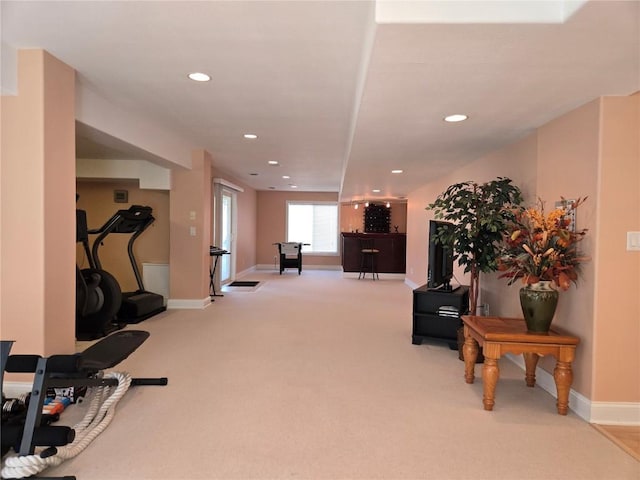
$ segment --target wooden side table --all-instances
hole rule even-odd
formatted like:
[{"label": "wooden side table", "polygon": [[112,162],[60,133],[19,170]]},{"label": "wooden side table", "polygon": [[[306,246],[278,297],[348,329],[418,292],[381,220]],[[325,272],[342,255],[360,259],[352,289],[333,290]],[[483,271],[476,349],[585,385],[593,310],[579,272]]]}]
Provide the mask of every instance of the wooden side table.
[{"label": "wooden side table", "polygon": [[572,368],[571,364],[575,357],[575,349],[580,340],[576,337],[562,334],[552,329],[548,334],[532,333],[527,331],[524,320],[515,318],[487,317],[466,315],[461,317],[464,324],[465,342],[463,348],[465,364],[465,381],[473,384],[475,375],[474,368],[480,345],[482,346],[485,359],[482,372],[483,384],[483,404],[485,410],[492,410],[494,405],[495,390],[499,375],[498,359],[505,353],[523,354],[526,368],[525,380],[528,387],[535,386],[535,371],[540,356],[553,355],[556,359],[556,366],[553,374],[557,390],[557,412],[562,415],[567,415],[569,393],[573,378]]}]

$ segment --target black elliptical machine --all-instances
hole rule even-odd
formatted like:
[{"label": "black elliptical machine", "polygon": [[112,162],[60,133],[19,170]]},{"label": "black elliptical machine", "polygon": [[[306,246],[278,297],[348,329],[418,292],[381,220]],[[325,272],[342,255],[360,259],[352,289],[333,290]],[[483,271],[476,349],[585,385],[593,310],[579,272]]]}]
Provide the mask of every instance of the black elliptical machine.
[{"label": "black elliptical machine", "polygon": [[101,268],[98,252],[99,247],[107,236],[111,233],[132,235],[127,246],[128,254],[138,287],[135,292],[122,292],[122,302],[117,315],[117,321],[129,324],[138,323],[166,310],[163,296],[152,292],[146,291],[143,282],[133,251],[134,242],[155,220],[152,214],[152,208],[147,206],[133,205],[127,210],[118,210],[100,229],[89,230],[89,234],[99,234],[92,246],[92,256],[98,268]]},{"label": "black elliptical machine", "polygon": [[109,273],[96,264],[89,247],[86,211],[76,209],[76,243],[82,243],[89,264],[89,268],[82,269],[76,264],[76,339],[81,340],[92,340],[103,337],[123,327],[116,323],[116,315],[121,306],[122,298],[121,289],[116,279]]}]

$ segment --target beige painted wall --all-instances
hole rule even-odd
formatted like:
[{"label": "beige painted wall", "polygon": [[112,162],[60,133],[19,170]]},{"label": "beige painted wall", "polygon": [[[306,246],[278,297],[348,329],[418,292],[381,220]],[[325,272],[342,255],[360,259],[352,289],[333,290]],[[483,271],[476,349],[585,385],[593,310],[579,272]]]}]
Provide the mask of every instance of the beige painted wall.
[{"label": "beige painted wall", "polygon": [[[593,101],[543,126],[523,140],[477,160],[464,167],[409,194],[407,278],[415,284],[424,284],[426,277],[427,221],[433,214],[423,208],[452,183],[467,180],[485,181],[498,176],[509,176],[521,188],[528,204],[540,196],[550,208],[559,197],[574,198],[589,195],[589,200],[578,210],[577,227],[590,229],[582,247],[594,260],[585,264],[579,286],[562,293],[554,323],[580,337],[581,341],[574,364],[574,390],[593,401],[640,402],[640,390],[638,383],[640,376],[638,321],[640,314],[638,295],[640,288],[638,252],[625,252],[625,232],[639,229],[640,205],[638,199],[638,95],[632,97],[606,98]],[[481,290],[481,302],[489,302],[491,314],[506,316],[522,316],[517,296],[518,284],[510,287],[495,274],[483,275]],[[544,357],[539,366],[551,372],[555,362]],[[456,275],[459,280],[464,279],[457,268]],[[625,215],[620,215],[623,204]]]},{"label": "beige painted wall", "polygon": [[[192,154],[192,170],[174,170],[170,202],[170,298],[174,300],[192,300],[209,301],[209,268],[210,258],[209,251],[212,235],[211,220],[212,200],[211,168],[212,160],[210,154],[203,150],[195,150]],[[191,235],[191,228],[195,228],[195,235]],[[190,213],[194,211],[194,219]]]},{"label": "beige painted wall", "polygon": [[[351,203],[340,203],[340,232],[355,232],[356,228],[360,232],[364,232],[364,208],[363,204],[359,204],[359,208],[355,209]],[[391,214],[390,224],[391,226],[390,233],[394,232],[394,226],[398,226],[398,233],[406,233],[407,223],[407,202],[390,202]],[[375,202],[378,203],[387,203],[385,202]]]},{"label": "beige painted wall", "polygon": [[[119,210],[126,210],[132,205],[150,206],[153,210],[154,223],[135,241],[134,252],[141,274],[143,263],[169,264],[169,191],[140,189],[137,180],[102,181],[78,179],[76,183],[76,191],[80,196],[76,207],[87,211],[87,222],[90,229],[99,228]],[[127,245],[132,235],[112,234],[105,238],[99,250],[100,260],[104,269],[114,275],[123,291],[134,291],[138,288],[127,253]],[[114,203],[114,190],[128,190],[128,203]],[[79,243],[77,249],[77,263],[82,268],[88,268],[88,261]],[[97,235],[90,235],[91,246]]]},{"label": "beige painted wall", "polygon": [[[572,287],[569,291],[561,293],[554,321],[555,324],[580,337],[581,343],[577,351],[574,366],[574,389],[592,400],[593,376],[593,356],[594,342],[593,327],[594,311],[593,307],[596,282],[594,271],[597,255],[595,248],[598,232],[596,223],[599,199],[598,186],[600,103],[597,99],[545,125],[538,129],[538,166],[537,170],[538,184],[537,192],[539,197],[547,201],[547,206],[552,206],[554,201],[562,196],[566,198],[589,197],[588,201],[577,212],[576,224],[578,229],[587,228],[590,232],[582,243],[582,249],[595,260],[583,266],[578,288]],[[548,371],[553,371],[554,361],[544,358],[540,365]]]},{"label": "beige painted wall", "polygon": [[[274,265],[274,258],[277,254],[277,247],[272,244],[286,240],[286,201],[338,201],[338,193],[330,193],[289,192],[267,191],[258,191],[257,196],[257,237],[256,248],[258,265]],[[304,254],[303,259],[303,265],[339,266],[341,264],[339,254],[335,256]]]},{"label": "beige painted wall", "polygon": [[21,50],[18,54],[18,97],[2,97],[1,188],[1,253],[2,258],[0,320],[2,338],[17,340],[12,353],[32,353],[37,354],[70,353],[75,350],[75,281],[74,262],[75,217],[74,213],[75,131],[74,105],[75,71],[43,50]]},{"label": "beige painted wall", "polygon": [[630,97],[606,97],[601,100],[601,153],[598,202],[597,231],[595,274],[596,283],[593,356],[597,359],[593,368],[593,399],[606,402],[638,402],[640,398],[640,252],[626,251],[626,231],[640,231],[640,93]]}]

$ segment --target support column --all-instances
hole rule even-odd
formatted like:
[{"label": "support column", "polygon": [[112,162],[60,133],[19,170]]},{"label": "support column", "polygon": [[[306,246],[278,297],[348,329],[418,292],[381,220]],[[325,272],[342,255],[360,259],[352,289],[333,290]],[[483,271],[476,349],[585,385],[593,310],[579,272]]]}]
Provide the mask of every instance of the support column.
[{"label": "support column", "polygon": [[0,212],[0,322],[2,338],[16,341],[11,352],[47,355],[75,352],[75,101],[75,71],[43,50],[23,50],[18,53],[18,96],[2,96],[1,111]]},{"label": "support column", "polygon": [[212,157],[206,150],[197,150],[192,153],[192,168],[188,170],[175,170],[172,179],[172,188],[170,194],[170,297],[168,308],[203,308],[210,303],[209,290],[209,247],[211,243],[212,228],[211,221],[212,187],[211,183],[212,167]]}]

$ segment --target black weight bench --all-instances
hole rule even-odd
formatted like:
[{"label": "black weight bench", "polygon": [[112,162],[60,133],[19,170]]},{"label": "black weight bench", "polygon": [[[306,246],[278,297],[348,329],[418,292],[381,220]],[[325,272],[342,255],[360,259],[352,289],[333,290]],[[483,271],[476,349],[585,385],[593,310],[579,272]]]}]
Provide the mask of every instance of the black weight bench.
[{"label": "black weight bench", "polygon": [[[20,456],[33,455],[36,446],[64,446],[72,441],[75,434],[69,427],[41,425],[43,405],[48,387],[97,387],[118,385],[118,380],[113,378],[101,378],[99,372],[116,366],[134,352],[149,336],[149,332],[134,330],[123,330],[106,337],[78,354],[43,357],[36,355],[9,355],[13,341],[0,341],[0,358],[2,369],[0,373],[0,384],[2,384],[4,372],[21,373],[34,373],[33,387],[23,427],[14,441],[19,447],[16,451]],[[169,380],[165,377],[159,378],[133,378],[130,385],[167,385]],[[3,437],[12,431],[3,432]],[[37,477],[41,479],[50,477]],[[63,477],[69,479],[76,477]]]}]

